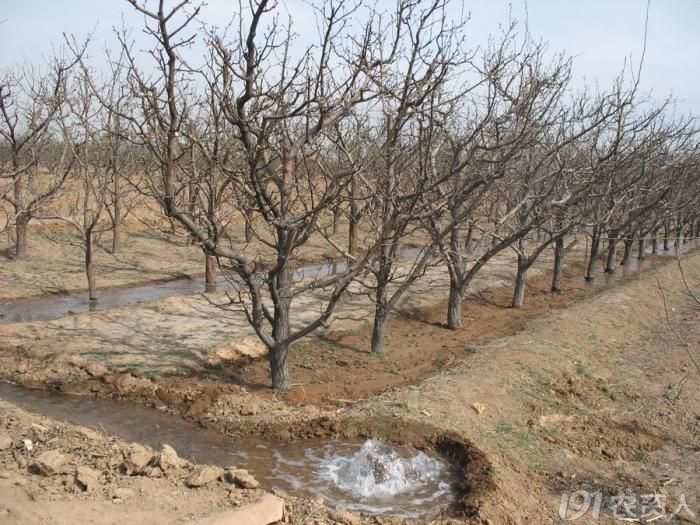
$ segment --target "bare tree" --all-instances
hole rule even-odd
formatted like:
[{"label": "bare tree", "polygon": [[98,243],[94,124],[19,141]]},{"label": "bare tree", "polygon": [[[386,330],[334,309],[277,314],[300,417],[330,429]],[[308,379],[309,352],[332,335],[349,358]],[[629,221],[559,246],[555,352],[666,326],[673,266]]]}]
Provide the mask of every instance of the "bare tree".
[{"label": "bare tree", "polygon": [[[134,205],[134,184],[129,183],[134,176],[136,164],[134,156],[134,149],[129,139],[130,122],[122,116],[131,112],[134,104],[133,93],[129,90],[124,76],[125,66],[125,53],[121,50],[114,59],[107,50],[107,61],[111,69],[105,85],[96,93],[106,112],[106,116],[102,130],[109,147],[109,155],[107,165],[107,172],[110,179],[105,191],[108,195],[105,209],[110,218],[112,238],[111,253],[116,254],[120,252],[123,244],[123,224]],[[91,86],[95,90],[94,81]]]},{"label": "bare tree", "polygon": [[[212,37],[218,71],[209,83],[233,132],[233,144],[221,167],[237,191],[239,211],[255,229],[255,238],[274,252],[275,260],[270,268],[246,254],[242,247],[210,234],[220,226],[207,223],[205,228],[176,202],[177,177],[187,150],[179,141],[184,136],[182,126],[190,104],[185,88],[191,69],[184,65],[177,52],[195,38],[185,34],[199,10],[186,1],[167,11],[162,0],[153,11],[133,0],[128,1],[151,22],[146,29],[159,44],[154,52],[158,74],[147,79],[131,59],[130,80],[141,101],[144,120],[152,124],[150,129],[141,129],[141,135],[158,161],[162,176],[161,202],[167,215],[181,223],[208,255],[216,256],[228,271],[235,274],[240,286],[237,294],[231,296],[232,305],[241,308],[269,353],[273,388],[286,389],[290,386],[287,358],[289,345],[326,323],[354,276],[365,267],[374,250],[368,250],[337,274],[296,284],[292,276],[296,253],[319,228],[319,222],[329,208],[334,208],[360,168],[358,159],[347,157],[342,169],[329,170],[321,153],[333,138],[337,125],[372,96],[373,72],[387,59],[373,52],[383,46],[396,47],[381,41],[394,39],[395,31],[383,32],[379,17],[370,17],[356,39],[348,33],[353,7],[326,4],[318,10],[320,41],[295,60],[290,27],[280,27],[275,16],[276,4],[267,1],[253,2],[250,13],[242,13],[239,30],[230,46],[222,38]],[[317,316],[298,328],[292,328],[292,300],[312,290],[326,290],[326,299]],[[201,218],[208,222],[213,217],[201,214]]]},{"label": "bare tree", "polygon": [[27,227],[37,211],[46,205],[56,195],[68,176],[74,157],[60,140],[60,117],[66,106],[67,94],[66,83],[75,62],[56,56],[52,60],[46,72],[28,65],[4,72],[0,80],[0,137],[4,143],[0,183],[0,197],[12,207],[13,213],[11,219],[15,226],[15,259],[21,259],[27,256]]},{"label": "bare tree", "polygon": [[70,149],[75,160],[69,181],[70,189],[63,197],[64,203],[58,213],[42,213],[41,217],[62,221],[71,225],[80,236],[80,245],[84,253],[84,264],[88,287],[89,303],[93,304],[97,302],[95,255],[96,236],[110,228],[110,224],[106,224],[101,220],[109,197],[110,177],[110,165],[113,153],[111,136],[114,130],[110,121],[111,116],[94,96],[88,70],[83,70],[82,75],[69,84],[71,93],[67,98],[69,109],[62,119],[63,139]]},{"label": "bare tree", "polygon": [[[488,83],[492,101],[491,119],[480,130],[476,144],[471,146],[478,152],[467,167],[478,176],[492,180],[485,194],[472,201],[458,194],[450,201],[449,210],[469,208],[460,227],[453,229],[449,245],[444,243],[441,248],[450,276],[450,297],[448,303],[448,327],[455,329],[461,327],[461,304],[469,284],[487,262],[505,249],[512,249],[518,254],[518,271],[512,306],[519,306],[523,302],[527,271],[546,247],[562,238],[572,226],[562,211],[571,198],[567,171],[569,167],[562,161],[564,150],[573,148],[577,141],[606,118],[606,98],[602,97],[589,101],[584,97],[567,107],[564,98],[570,76],[570,62],[561,56],[549,65],[544,62],[545,46],[527,41],[519,47],[507,33],[504,41],[490,51],[481,70]],[[547,226],[548,233],[543,242],[539,242],[528,252],[531,234]],[[559,221],[549,220],[558,215]]]},{"label": "bare tree", "polygon": [[[398,60],[386,64],[382,69],[380,79],[380,96],[377,112],[381,115],[376,126],[377,159],[367,180],[367,190],[372,196],[372,212],[367,214],[367,220],[380,239],[381,249],[375,262],[370,268],[374,280],[370,284],[374,302],[374,318],[371,351],[377,354],[383,353],[386,328],[391,311],[415,281],[423,275],[440,243],[450,232],[456,222],[438,225],[438,221],[429,219],[440,215],[447,200],[446,182],[457,175],[465,164],[466,158],[442,171],[446,165],[435,162],[445,138],[444,123],[456,109],[464,95],[479,86],[480,80],[466,87],[458,85],[460,69],[467,66],[472,54],[466,50],[462,30],[465,21],[447,22],[445,2],[437,1],[424,4],[417,3],[401,4],[400,28],[407,37]],[[415,244],[421,237],[425,239],[416,259],[406,268],[399,268],[402,243],[409,237]],[[462,180],[452,188],[452,193],[476,191],[482,182]],[[432,231],[425,225],[433,225]]]}]

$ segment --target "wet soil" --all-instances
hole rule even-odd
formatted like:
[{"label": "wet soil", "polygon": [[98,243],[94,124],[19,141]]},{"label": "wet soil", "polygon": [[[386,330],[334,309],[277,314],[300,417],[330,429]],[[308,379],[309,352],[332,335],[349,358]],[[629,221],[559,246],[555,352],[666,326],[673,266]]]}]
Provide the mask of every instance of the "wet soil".
[{"label": "wet soil", "polygon": [[[564,293],[552,293],[550,276],[540,276],[528,280],[525,305],[520,308],[511,308],[512,288],[505,286],[486,289],[469,297],[463,304],[463,327],[454,332],[445,326],[446,305],[442,301],[429,307],[403,311],[389,322],[385,356],[370,354],[371,327],[368,323],[355,331],[335,334],[299,343],[289,354],[290,371],[295,383],[287,397],[288,401],[317,403],[326,406],[341,406],[395,387],[418,382],[429,374],[448,369],[456,362],[467,359],[477,346],[489,340],[514,334],[520,330],[531,320],[551,311],[563,308],[600,292],[601,288],[635,276],[637,266],[619,271],[612,275],[600,274],[595,281],[588,283],[579,278],[581,267],[573,263],[566,270],[563,282]],[[209,372],[223,382],[240,385],[264,395],[271,389],[267,359],[258,358],[234,362]],[[646,271],[663,260],[648,258],[642,269]]]}]

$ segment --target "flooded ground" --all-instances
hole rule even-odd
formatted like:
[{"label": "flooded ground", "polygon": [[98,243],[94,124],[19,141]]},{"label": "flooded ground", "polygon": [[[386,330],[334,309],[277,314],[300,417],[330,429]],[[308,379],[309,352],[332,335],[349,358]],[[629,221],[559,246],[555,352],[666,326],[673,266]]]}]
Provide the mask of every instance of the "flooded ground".
[{"label": "flooded ground", "polygon": [[638,259],[636,249],[626,264],[617,264],[613,272],[604,272],[604,257],[601,261],[594,272],[592,280],[586,281],[583,276],[573,278],[574,282],[586,284],[590,286],[605,286],[613,284],[624,278],[634,274],[652,269],[657,263],[657,258],[661,258],[665,259],[675,257],[679,254],[684,254],[700,246],[698,240],[692,239],[682,244],[678,247],[673,246],[668,250],[658,249],[655,254],[650,246],[645,249],[646,257],[642,259]]},{"label": "flooded ground", "polygon": [[[86,293],[78,293],[60,294],[19,299],[9,303],[0,304],[0,323],[9,323],[53,320],[76,314],[113,309],[131,305],[138,305],[151,301],[165,298],[226,291],[235,288],[237,280],[235,276],[219,274],[215,285],[207,287],[203,277],[194,278],[186,277],[138,286],[101,290],[96,303],[90,303]],[[605,273],[599,268],[596,273],[597,278],[589,282],[594,285],[607,285],[633,273],[650,269],[653,265],[653,258],[639,259],[635,255],[624,265],[618,265],[614,273]],[[305,279],[322,277],[343,271],[348,267],[344,260],[325,263],[304,265],[294,270],[294,279],[298,281]],[[669,250],[659,249],[654,256],[665,257],[675,257],[677,252],[684,253],[696,247],[698,240],[691,240],[681,245],[680,250],[674,246]],[[415,248],[407,248],[400,253],[403,261],[415,259],[421,251]],[[652,250],[650,246],[645,252],[652,256]]]},{"label": "flooded ground", "polygon": [[[238,281],[235,275],[221,274],[217,276],[215,285],[206,286],[204,277],[193,278],[185,277],[140,286],[124,287],[99,291],[97,302],[90,302],[86,293],[73,293],[34,297],[19,299],[9,303],[0,304],[0,323],[9,323],[53,320],[81,313],[103,311],[165,298],[207,293],[221,292],[235,288]],[[344,260],[325,263],[304,265],[294,270],[293,276],[296,281],[323,277],[347,270],[347,264]],[[400,254],[403,260],[415,259],[420,251],[416,249],[406,249]]]}]

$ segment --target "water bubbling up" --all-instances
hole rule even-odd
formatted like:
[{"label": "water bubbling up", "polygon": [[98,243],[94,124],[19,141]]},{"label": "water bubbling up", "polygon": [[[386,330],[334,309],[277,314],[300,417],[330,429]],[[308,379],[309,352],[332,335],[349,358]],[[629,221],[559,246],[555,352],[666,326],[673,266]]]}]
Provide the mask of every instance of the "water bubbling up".
[{"label": "water bubbling up", "polygon": [[335,449],[318,461],[315,469],[318,489],[317,495],[332,503],[341,504],[349,509],[377,514],[400,514],[408,517],[424,514],[426,507],[435,509],[453,498],[453,489],[450,483],[454,478],[454,469],[437,457],[431,457],[421,451],[405,446],[394,446],[375,439],[368,439],[354,452]]},{"label": "water bubbling up", "polygon": [[330,480],[340,489],[357,498],[366,498],[389,499],[396,495],[412,491],[430,482],[438,480],[443,472],[442,463],[420,451],[415,451],[403,458],[399,450],[374,439],[370,439],[365,442],[359,451],[351,456],[339,456],[321,464],[321,476]]}]

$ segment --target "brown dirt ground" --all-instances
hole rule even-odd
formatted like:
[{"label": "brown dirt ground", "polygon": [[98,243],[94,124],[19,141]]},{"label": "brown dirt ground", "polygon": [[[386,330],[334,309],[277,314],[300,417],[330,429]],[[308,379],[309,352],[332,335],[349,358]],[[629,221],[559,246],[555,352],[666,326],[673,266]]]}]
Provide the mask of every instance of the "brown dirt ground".
[{"label": "brown dirt ground", "polygon": [[[682,494],[695,517],[685,511],[672,522],[696,524],[700,502],[700,388],[700,375],[689,356],[689,351],[697,361],[700,347],[700,308],[689,301],[675,264],[670,264],[589,298],[532,320],[519,333],[479,345],[471,356],[422,382],[420,411],[406,411],[404,389],[389,392],[354,406],[352,412],[378,417],[394,415],[451,429],[470,438],[492,463],[496,492],[484,501],[479,513],[493,523],[557,523],[561,495],[583,489],[603,494],[601,520],[592,520],[590,513],[577,523],[620,523],[611,516],[611,497],[622,494],[659,494],[670,512],[678,507]],[[695,289],[700,285],[700,257],[695,255],[684,262],[687,276]],[[669,305],[670,323],[688,345],[682,344],[668,327],[656,277],[660,282]],[[475,402],[484,405],[480,416],[472,407]]]},{"label": "brown dirt ground", "polygon": [[[0,522],[7,525],[19,525],[45,523],[65,524],[84,523],[114,524],[133,523],[164,525],[189,522],[196,517],[245,504],[256,500],[264,493],[260,490],[243,490],[224,482],[214,482],[195,490],[186,487],[183,478],[196,467],[188,463],[175,472],[156,478],[143,475],[128,475],[121,467],[130,445],[96,430],[59,422],[29,413],[0,400],[0,435],[12,439],[12,446],[0,451]],[[36,458],[46,451],[57,451],[66,458],[58,473],[46,477],[35,473],[31,467]],[[100,477],[95,487],[81,487],[75,480],[76,467],[91,468]],[[25,440],[31,440],[31,450],[26,449]]]},{"label": "brown dirt ground", "polygon": [[[522,328],[528,321],[553,309],[561,308],[596,292],[594,287],[566,279],[566,294],[551,294],[549,276],[540,276],[528,281],[526,304],[521,308],[511,309],[512,289],[501,285],[472,295],[463,305],[463,329],[451,332],[444,324],[446,304],[441,301],[427,308],[412,309],[390,321],[385,355],[378,357],[368,353],[371,337],[371,326],[365,325],[362,329],[350,332],[332,333],[318,340],[311,339],[297,346],[290,354],[290,370],[296,384],[287,398],[294,402],[307,401],[331,406],[351,402],[374,395],[390,388],[415,382],[434,372],[448,369],[473,351],[474,346],[488,340],[513,334]],[[265,392],[270,389],[269,370],[266,359],[251,359],[248,364],[235,363],[216,373],[220,380],[242,385],[256,392]]]},{"label": "brown dirt ground", "polygon": [[[210,376],[215,380],[220,380],[219,374],[244,366],[249,358],[258,356],[257,366],[264,370],[266,350],[255,334],[241,311],[222,311],[215,303],[226,303],[228,297],[220,293],[204,296],[198,294],[178,296],[89,313],[81,313],[54,320],[0,324],[0,368],[17,369],[15,381],[24,383],[42,381],[76,383],[88,376],[80,370],[80,362],[98,363],[113,371],[128,372],[145,378],[167,376],[170,384],[174,375],[195,375],[197,380]],[[331,347],[330,340],[337,332],[351,334],[360,331],[369,323],[373,304],[364,287],[354,282],[351,291],[336,308],[333,321],[329,327],[315,333],[323,347]],[[401,305],[406,313],[424,307],[434,307],[447,297],[448,279],[444,269],[432,266],[404,297]],[[513,253],[503,253],[486,265],[471,285],[474,292],[513,283]],[[298,326],[315,318],[327,292],[314,290],[295,298],[292,325]],[[544,255],[530,271],[532,279],[546,270],[551,262]],[[315,339],[309,338],[297,345],[297,351],[304,353],[304,346]],[[299,364],[309,367],[314,363],[307,360]],[[358,353],[347,351],[349,359]],[[436,352],[441,352],[440,347],[430,347]],[[377,364],[383,366],[384,360],[376,360]],[[232,378],[223,377],[227,385]],[[410,263],[402,262],[402,268]]]},{"label": "brown dirt ground", "polygon": [[[533,278],[526,308],[517,312],[504,307],[510,297],[507,288],[485,291],[465,307],[465,332],[457,336],[439,326],[439,316],[430,314],[423,320],[404,318],[392,322],[387,362],[358,359],[363,367],[343,364],[343,352],[357,360],[365,332],[340,334],[336,339],[293,352],[294,373],[308,381],[301,396],[295,389],[288,397],[262,393],[263,378],[246,386],[227,384],[232,372],[224,367],[202,376],[149,379],[133,373],[90,378],[80,363],[73,367],[74,381],[65,383],[65,370],[54,371],[61,380],[54,386],[65,391],[87,387],[102,395],[113,394],[140,402],[169,405],[174,411],[229,434],[291,439],[334,434],[339,428],[350,429],[370,419],[372,433],[391,437],[388,427],[425,426],[432,434],[453,433],[473,443],[489,463],[487,480],[482,479],[464,509],[472,515],[454,521],[477,523],[557,523],[560,494],[582,489],[600,491],[605,500],[600,522],[613,522],[609,508],[610,498],[620,492],[661,494],[672,511],[683,494],[691,511],[700,513],[699,440],[700,430],[700,376],[687,354],[700,348],[700,309],[690,303],[673,260],[644,274],[630,277],[612,287],[595,289],[571,284],[561,297],[546,293],[546,282]],[[684,258],[685,273],[694,288],[700,287],[700,255]],[[419,410],[407,408],[405,384],[419,381],[421,389]],[[333,373],[358,376],[328,394],[326,383]],[[688,345],[679,343],[668,326],[656,277],[664,290],[671,326]],[[403,372],[390,373],[397,352],[408,362]],[[38,364],[36,358],[19,356],[15,363],[30,369]],[[379,374],[376,390],[361,381],[370,374]],[[306,523],[304,510],[290,516],[291,523]],[[425,357],[422,366],[415,364],[432,349],[440,358]],[[11,367],[1,370],[5,378],[18,372]],[[330,518],[313,516],[317,523],[334,523]],[[687,512],[677,522],[695,523]],[[327,367],[318,366],[332,351]],[[342,426],[333,428],[328,421],[340,421]],[[593,523],[589,515],[578,523]],[[361,388],[377,393],[369,397]]]}]

